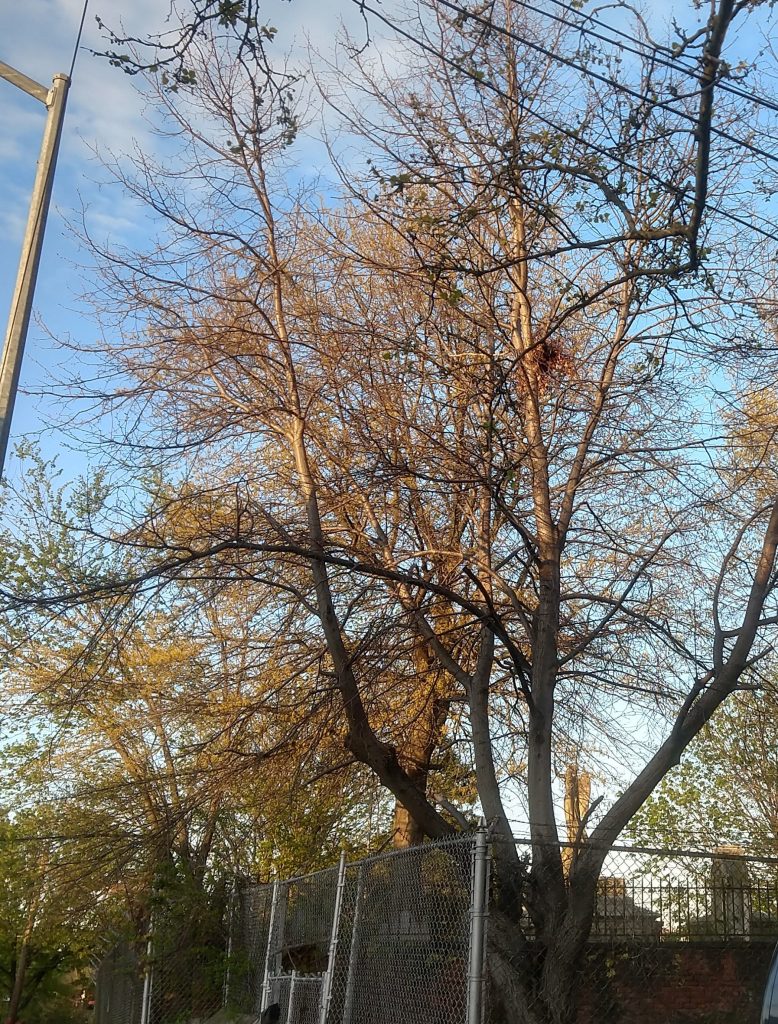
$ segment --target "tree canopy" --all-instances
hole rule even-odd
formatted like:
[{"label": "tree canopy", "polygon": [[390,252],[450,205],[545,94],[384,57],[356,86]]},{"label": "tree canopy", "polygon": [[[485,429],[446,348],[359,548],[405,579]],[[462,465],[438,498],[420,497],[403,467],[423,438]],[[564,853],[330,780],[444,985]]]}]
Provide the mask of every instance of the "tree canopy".
[{"label": "tree canopy", "polygon": [[639,841],[651,845],[682,846],[741,845],[751,853],[774,856],[778,847],[778,772],[776,762],[778,747],[775,686],[769,681],[762,690],[739,693],[715,716],[689,748],[681,764],[669,773],[632,822],[629,833]]}]

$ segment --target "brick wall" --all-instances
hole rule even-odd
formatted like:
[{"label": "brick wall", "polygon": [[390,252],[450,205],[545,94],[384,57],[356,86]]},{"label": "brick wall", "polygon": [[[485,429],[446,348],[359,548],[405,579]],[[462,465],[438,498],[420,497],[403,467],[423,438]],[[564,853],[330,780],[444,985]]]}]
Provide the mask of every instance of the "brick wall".
[{"label": "brick wall", "polygon": [[757,942],[726,945],[714,942],[631,946],[592,945],[589,949],[578,1024],[759,1024],[762,996],[773,948],[772,942]]}]

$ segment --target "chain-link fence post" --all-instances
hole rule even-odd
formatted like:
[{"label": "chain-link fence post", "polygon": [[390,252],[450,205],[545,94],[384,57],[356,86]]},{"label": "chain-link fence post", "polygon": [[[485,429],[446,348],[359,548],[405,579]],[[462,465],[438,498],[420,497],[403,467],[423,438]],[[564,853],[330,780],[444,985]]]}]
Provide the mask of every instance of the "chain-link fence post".
[{"label": "chain-link fence post", "polygon": [[154,919],[152,915],[149,922],[149,930],[146,951],[146,962],[144,966],[144,978],[142,995],[140,1024],[150,1024],[153,977],[153,954],[154,950],[153,943]]},{"label": "chain-link fence post", "polygon": [[346,871],[346,857],[345,850],[341,852],[339,865],[331,934],[329,946],[327,966],[322,983],[319,1024],[326,1024],[327,1016],[332,993],[333,977],[335,969],[340,921]]},{"label": "chain-link fence post", "polygon": [[481,1024],[483,1009],[486,928],[488,889],[488,834],[486,828],[481,827],[475,834],[473,846],[473,865],[471,889],[467,1011],[467,1024]]},{"label": "chain-link fence post", "polygon": [[286,1024],[291,1024],[295,1021],[296,1003],[297,971],[293,970],[291,974],[289,989],[289,999],[286,1020]]},{"label": "chain-link fence post", "polygon": [[260,997],[260,1004],[257,1010],[260,1014],[271,1002],[271,983],[270,979],[272,966],[271,961],[274,955],[273,946],[275,929],[281,888],[281,884],[277,879],[273,884],[267,943],[265,957],[262,987]]},{"label": "chain-link fence post", "polygon": [[343,1017],[342,1024],[351,1024],[354,1001],[354,988],[355,984],[357,959],[359,954],[359,946],[364,880],[364,864],[360,863],[357,870],[351,940],[345,987]]},{"label": "chain-link fence post", "polygon": [[226,960],[222,996],[222,1005],[225,1009],[229,1006],[232,963],[234,948],[234,936],[235,912],[237,897],[237,879],[234,878],[228,901],[227,916],[227,933]]}]

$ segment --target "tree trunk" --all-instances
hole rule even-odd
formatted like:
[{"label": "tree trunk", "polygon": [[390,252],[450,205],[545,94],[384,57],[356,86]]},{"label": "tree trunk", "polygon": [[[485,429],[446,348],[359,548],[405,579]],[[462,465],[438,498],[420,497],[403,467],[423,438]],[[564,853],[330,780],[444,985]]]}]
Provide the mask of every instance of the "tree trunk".
[{"label": "tree trunk", "polygon": [[551,949],[539,939],[528,939],[518,924],[493,909],[490,914],[487,944],[487,965],[490,985],[489,1024],[575,1024],[580,954],[584,945],[560,935],[560,940]]},{"label": "tree trunk", "polygon": [[17,1024],[19,1012],[22,1006],[22,998],[30,960],[31,947],[34,930],[42,900],[48,862],[48,853],[43,853],[40,858],[38,864],[40,871],[39,884],[31,894],[21,938],[19,951],[16,961],[14,980],[9,1003],[6,1024]]},{"label": "tree trunk", "polygon": [[19,1010],[20,1010],[30,956],[30,949],[31,929],[25,928],[25,932],[19,952],[16,960],[13,987],[11,993],[5,1024],[17,1024]]},{"label": "tree trunk", "polygon": [[[431,763],[439,744],[448,709],[448,703],[435,694],[437,680],[433,679],[431,686],[416,714],[403,747],[399,754],[401,763],[418,790],[426,797]],[[393,845],[397,848],[406,848],[418,845],[424,840],[425,833],[421,826],[398,799],[395,803],[393,826]]]},{"label": "tree trunk", "polygon": [[488,1021],[492,1024],[575,1024],[576,1019],[581,971],[581,957],[586,945],[585,933],[560,929],[554,943],[546,944],[540,938],[528,939],[519,926],[493,908],[490,913],[487,941],[487,967],[490,985]]},{"label": "tree trunk", "polygon": [[396,800],[393,819],[393,832],[392,843],[395,848],[400,849],[418,845],[424,840],[424,833],[404,806]]},{"label": "tree trunk", "polygon": [[601,859],[591,857],[584,860],[574,859],[561,913],[555,881],[547,883],[544,874],[532,877],[526,900],[532,905],[533,928],[529,934],[519,913],[505,913],[494,898],[490,910],[487,937],[487,965],[490,983],[490,1024],[576,1024],[582,960],[589,936],[597,889]]}]

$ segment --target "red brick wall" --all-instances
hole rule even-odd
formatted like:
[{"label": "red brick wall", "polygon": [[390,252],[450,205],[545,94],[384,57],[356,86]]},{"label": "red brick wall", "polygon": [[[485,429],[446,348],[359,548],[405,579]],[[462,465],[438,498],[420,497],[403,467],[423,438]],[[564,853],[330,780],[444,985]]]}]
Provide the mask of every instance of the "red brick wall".
[{"label": "red brick wall", "polygon": [[772,942],[754,941],[725,945],[714,942],[666,944],[640,947],[627,945],[619,947],[592,945],[587,953],[587,966],[580,1007],[579,1024],[759,1024],[762,995],[773,947]]}]

